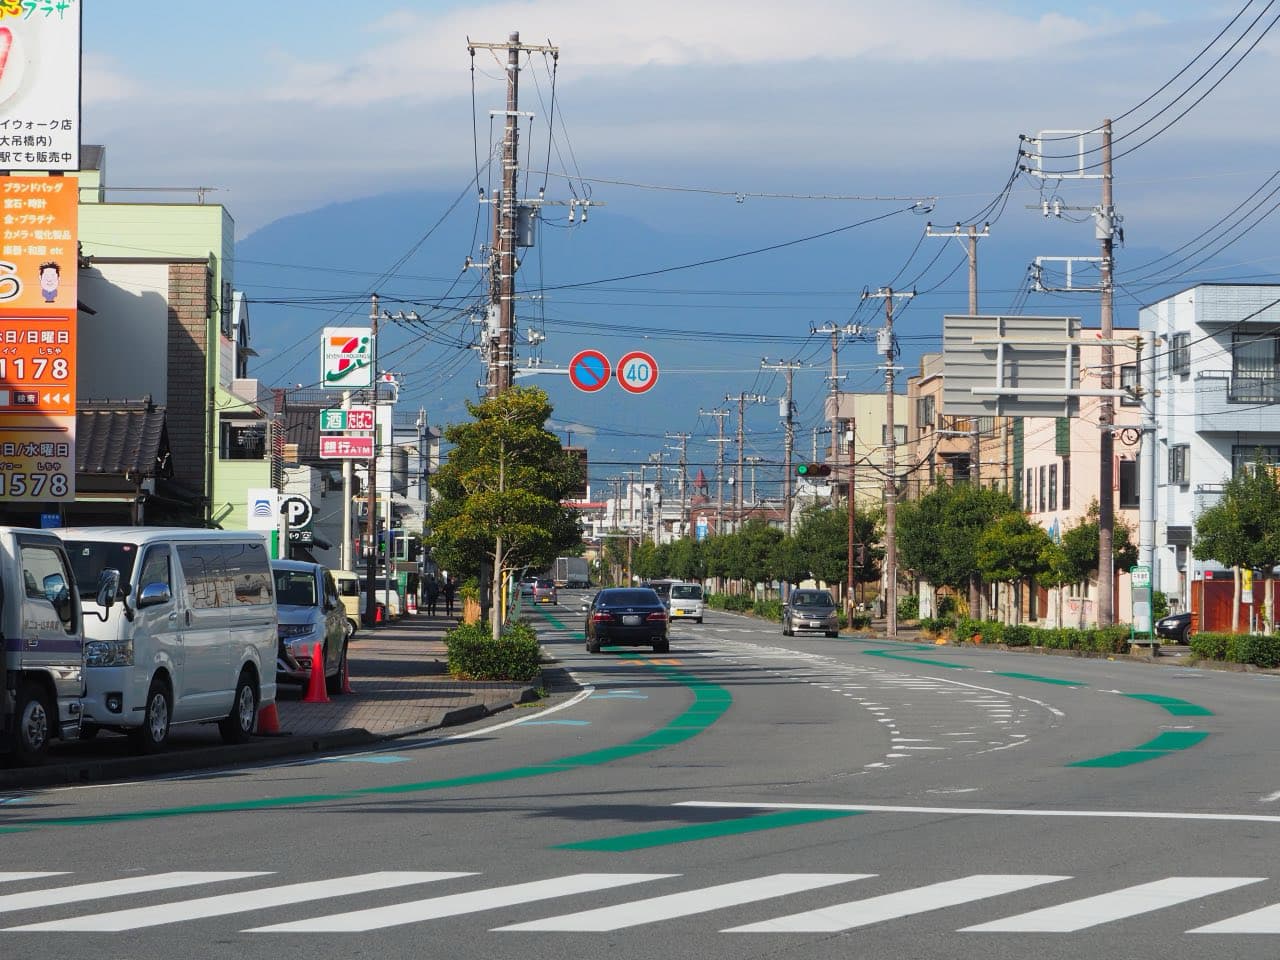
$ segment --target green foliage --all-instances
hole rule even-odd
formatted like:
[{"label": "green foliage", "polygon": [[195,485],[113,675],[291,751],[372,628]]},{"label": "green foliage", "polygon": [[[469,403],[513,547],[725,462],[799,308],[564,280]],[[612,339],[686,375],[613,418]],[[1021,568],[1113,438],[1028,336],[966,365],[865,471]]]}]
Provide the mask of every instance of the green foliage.
[{"label": "green foliage", "polygon": [[1035,576],[1043,572],[1042,554],[1051,542],[1045,529],[1032,522],[1022,512],[1010,512],[995,518],[979,536],[976,553],[976,569],[988,582],[1011,582]]},{"label": "green foliage", "polygon": [[859,630],[870,629],[872,625],[872,618],[870,614],[862,613],[855,613],[848,621],[848,626],[854,630]]},{"label": "green foliage", "polygon": [[1193,553],[1198,560],[1216,560],[1228,567],[1253,567],[1268,570],[1280,563],[1280,482],[1259,449],[1252,464],[1236,473],[1225,485],[1222,499],[1196,517]]},{"label": "green foliage", "polygon": [[489,624],[483,622],[475,624],[459,626],[447,632],[444,639],[448,656],[447,662],[450,675],[461,679],[474,680],[528,682],[539,679],[542,670],[540,649],[536,634],[532,628],[524,624],[512,623],[496,641],[491,635]]},{"label": "green foliage", "polygon": [[764,599],[762,600],[756,600],[752,606],[752,612],[755,616],[771,621],[780,623],[782,619],[782,605],[781,601],[774,599]]},{"label": "green foliage", "polygon": [[910,594],[899,599],[897,607],[897,612],[899,620],[913,620],[918,618],[919,614],[919,596],[915,594]]},{"label": "green foliage", "polygon": [[1004,627],[1000,641],[1011,647],[1028,646],[1036,644],[1036,629],[1029,626],[1020,624],[1021,625],[1009,625]]},{"label": "green foliage", "polygon": [[719,594],[713,593],[706,596],[706,604],[712,608],[733,612],[744,612],[753,608],[754,602],[752,597],[745,595]]},{"label": "green foliage", "polygon": [[1162,591],[1156,590],[1152,590],[1152,616],[1153,622],[1165,618],[1169,613],[1169,605],[1167,596]]},{"label": "green foliage", "polygon": [[897,542],[900,566],[933,584],[967,590],[970,576],[977,568],[977,543],[982,533],[996,517],[1016,512],[1016,507],[1007,494],[993,489],[963,483],[936,487],[919,499],[901,504],[897,514]]},{"label": "green foliage", "polygon": [[936,597],[935,608],[938,616],[947,617],[956,615],[959,605],[957,596],[953,594],[946,594]]},{"label": "green foliage", "polygon": [[941,634],[944,630],[953,629],[956,625],[956,621],[954,617],[942,617],[920,618],[919,622],[919,626],[922,631],[931,634]]},{"label": "green foliage", "polygon": [[1280,667],[1280,636],[1259,634],[1199,633],[1191,636],[1190,647],[1193,654],[1199,658],[1213,660],[1256,665],[1265,668]]},{"label": "green foliage", "polygon": [[[1081,582],[1088,578],[1097,568],[1099,541],[1099,507],[1096,499],[1090,503],[1085,516],[1075,525],[1066,529],[1062,534],[1061,547],[1065,554],[1062,561],[1064,573],[1069,574],[1070,578],[1063,582]],[[1114,521],[1112,542],[1115,570],[1129,569],[1137,560],[1137,547],[1132,541],[1132,531],[1118,516]]]},{"label": "green foliage", "polygon": [[957,640],[966,641],[980,635],[982,643],[997,643],[1002,641],[1004,635],[1008,628],[996,621],[974,619],[967,617],[959,617],[956,621],[954,633]]}]

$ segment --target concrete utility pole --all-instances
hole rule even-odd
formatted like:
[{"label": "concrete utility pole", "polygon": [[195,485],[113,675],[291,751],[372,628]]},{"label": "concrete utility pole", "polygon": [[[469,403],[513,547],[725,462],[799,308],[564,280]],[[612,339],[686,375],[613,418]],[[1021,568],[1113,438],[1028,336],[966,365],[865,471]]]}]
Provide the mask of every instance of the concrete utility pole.
[{"label": "concrete utility pole", "polygon": [[789,537],[792,531],[793,493],[792,475],[793,471],[794,431],[793,375],[795,370],[803,365],[795,361],[784,361],[771,364],[765,359],[761,363],[762,369],[784,370],[786,380],[786,394],[783,403],[782,411],[785,427],[784,452],[784,492],[785,532]]},{"label": "concrete utility pole", "polygon": [[[1113,476],[1114,442],[1112,427],[1114,420],[1113,398],[1102,396],[1099,417],[1100,434],[1099,493],[1099,579],[1098,620],[1100,627],[1114,624],[1114,554],[1113,550],[1114,504]],[[1101,241],[1101,286],[1100,321],[1102,342],[1102,390],[1111,390],[1114,385],[1114,353],[1111,341],[1113,334],[1113,237],[1115,228],[1113,196],[1111,119],[1104,119],[1102,127],[1102,200],[1096,232]]]},{"label": "concrete utility pole", "polygon": [[[744,456],[744,426],[745,406],[748,401],[755,403],[767,402],[767,397],[742,392],[736,397],[738,409],[737,445],[738,451],[734,497],[735,509],[735,530],[740,529],[742,516]],[[734,400],[734,396],[730,395],[725,397],[726,402]]]},{"label": "concrete utility pole", "polygon": [[897,484],[896,455],[895,400],[894,386],[896,369],[894,365],[895,351],[893,332],[893,303],[895,297],[907,299],[914,297],[915,292],[896,292],[887,287],[863,296],[885,299],[885,325],[877,336],[877,348],[885,357],[886,401],[886,458],[885,503],[886,524],[885,549],[886,636],[891,639],[897,637],[897,581],[896,520]]},{"label": "concrete utility pole", "polygon": [[657,453],[650,456],[651,461],[656,463],[656,475],[652,507],[654,519],[653,541],[655,546],[659,546],[661,543],[664,455],[660,448]]},{"label": "concrete utility pole", "polygon": [[473,59],[477,49],[505,50],[507,54],[507,99],[502,157],[502,185],[498,196],[493,199],[494,221],[494,239],[490,272],[491,317],[496,318],[496,329],[490,328],[486,396],[493,397],[511,387],[513,378],[515,327],[515,283],[518,216],[519,132],[518,88],[520,53],[543,52],[558,58],[558,48],[550,45],[522,44],[518,32],[512,32],[507,43],[468,43],[468,49]]},{"label": "concrete utility pole", "polygon": [[666,439],[680,440],[679,480],[680,504],[680,519],[681,537],[685,538],[688,534],[687,493],[687,443],[690,437],[689,433],[676,433],[672,434],[665,434]]},{"label": "concrete utility pole", "polygon": [[[978,296],[977,241],[990,236],[989,224],[984,224],[981,233],[974,223],[964,227],[959,222],[949,231],[935,231],[930,224],[926,224],[926,235],[930,237],[951,238],[967,240],[967,253],[969,272],[969,299],[968,310],[970,316],[979,316]],[[981,457],[981,436],[978,417],[971,417],[970,436],[970,456],[969,475],[970,481],[975,487],[980,485],[982,480]],[[976,573],[971,573],[969,591],[970,616],[980,617],[982,598],[980,578]]]},{"label": "concrete utility pole", "polygon": [[724,444],[729,442],[724,436],[724,419],[730,415],[730,411],[718,409],[708,411],[699,409],[699,415],[716,417],[718,428],[718,435],[716,439],[710,442],[717,444],[716,495],[716,534],[722,533],[723,519],[723,479],[724,457]]},{"label": "concrete utility pole", "polygon": [[851,417],[847,422],[846,439],[848,466],[847,527],[847,596],[845,604],[847,616],[851,619],[854,611],[854,595],[856,578],[854,557],[855,531],[855,489],[854,482],[856,421]]},{"label": "concrete utility pole", "polygon": [[365,581],[365,608],[363,618],[363,626],[373,629],[377,624],[376,607],[377,531],[377,461],[380,435],[378,411],[378,388],[379,384],[378,357],[378,342],[379,298],[376,293],[371,295],[371,308],[370,312],[372,355],[372,403],[374,414],[373,452],[368,464],[368,484],[366,508],[367,512],[365,539],[366,560]]}]

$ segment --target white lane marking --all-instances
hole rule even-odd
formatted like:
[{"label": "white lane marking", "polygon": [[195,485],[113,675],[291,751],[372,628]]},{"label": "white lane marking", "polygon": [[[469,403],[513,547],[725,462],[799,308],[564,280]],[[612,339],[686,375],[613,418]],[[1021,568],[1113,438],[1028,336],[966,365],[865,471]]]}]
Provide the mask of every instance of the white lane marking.
[{"label": "white lane marking", "polygon": [[963,928],[960,932],[990,932],[1061,933],[1074,932],[1102,924],[1127,918],[1261,881],[1266,878],[1242,877],[1170,877],[1164,879],[1013,916],[991,922]]},{"label": "white lane marking", "polygon": [[898,805],[800,803],[704,801],[678,801],[673,805],[725,809],[784,809],[852,811],[911,814],[1070,818],[1272,823],[1280,825],[1280,816],[1271,815],[1153,811],[1034,809],[967,807],[938,807]]},{"label": "white lane marking", "polygon": [[1070,877],[1043,875],[974,875],[861,900],[828,906],[813,910],[728,929],[722,932],[778,933],[787,932],[836,932],[1015,892],[1036,886],[1066,880]]},{"label": "white lane marking", "polygon": [[549,880],[537,881],[331,915],[252,929],[244,932],[360,932],[544,900],[562,896],[591,892],[677,876],[677,874],[601,874],[583,873]]},{"label": "white lane marking", "polygon": [[494,928],[502,931],[604,932],[673,919],[873,877],[875,874],[777,874],[757,879],[728,883],[697,890],[646,899],[529,922]]},{"label": "white lane marking", "polygon": [[18,881],[66,875],[67,871],[58,871],[56,872],[0,872],[0,882]]},{"label": "white lane marking", "polygon": [[270,907],[313,902],[365,892],[472,875],[467,873],[423,872],[381,872],[327,880],[306,882],[270,888],[71,918],[10,928],[10,930],[40,931],[115,932],[163,925],[188,920],[246,912]]},{"label": "white lane marking", "polygon": [[1276,802],[1274,801],[1280,800],[1280,790],[1260,798],[1260,802],[1267,803]]},{"label": "white lane marking", "polygon": [[1274,904],[1232,917],[1187,931],[1188,933],[1203,934],[1273,934],[1280,933],[1280,904]]},{"label": "white lane marking", "polygon": [[177,871],[146,876],[141,876],[109,881],[88,883],[0,896],[0,913],[58,904],[72,903],[132,894],[164,890],[187,886],[268,875],[270,872],[214,872]]}]

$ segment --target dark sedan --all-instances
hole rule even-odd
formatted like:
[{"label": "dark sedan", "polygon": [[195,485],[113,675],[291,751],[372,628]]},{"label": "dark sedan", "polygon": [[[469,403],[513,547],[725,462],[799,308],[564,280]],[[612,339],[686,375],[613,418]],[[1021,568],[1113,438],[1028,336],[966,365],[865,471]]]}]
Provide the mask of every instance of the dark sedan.
[{"label": "dark sedan", "polygon": [[586,648],[589,653],[598,653],[603,645],[651,645],[655,653],[669,651],[668,627],[669,617],[665,605],[652,588],[613,588],[601,590],[595,597],[587,612],[585,627]]},{"label": "dark sedan", "polygon": [[1168,639],[1178,643],[1186,643],[1189,636],[1191,624],[1191,615],[1189,611],[1185,611],[1167,616],[1155,622],[1155,633],[1157,637]]}]

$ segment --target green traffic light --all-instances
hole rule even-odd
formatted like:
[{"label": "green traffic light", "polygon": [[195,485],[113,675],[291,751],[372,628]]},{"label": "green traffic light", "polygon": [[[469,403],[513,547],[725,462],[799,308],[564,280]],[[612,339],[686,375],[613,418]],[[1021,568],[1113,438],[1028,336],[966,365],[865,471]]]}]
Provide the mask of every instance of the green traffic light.
[{"label": "green traffic light", "polygon": [[808,474],[809,468],[807,464],[798,464],[795,468],[797,475],[803,476]]}]

